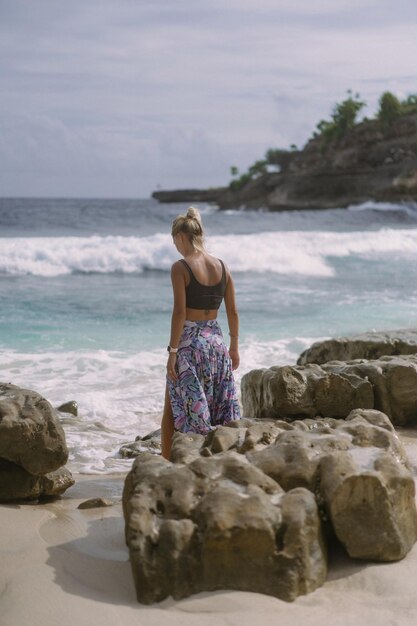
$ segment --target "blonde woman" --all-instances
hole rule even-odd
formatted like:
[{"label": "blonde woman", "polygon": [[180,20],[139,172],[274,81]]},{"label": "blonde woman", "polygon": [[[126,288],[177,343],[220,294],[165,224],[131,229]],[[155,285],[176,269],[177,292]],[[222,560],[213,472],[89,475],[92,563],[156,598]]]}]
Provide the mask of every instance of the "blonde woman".
[{"label": "blonde woman", "polygon": [[[171,274],[174,300],[171,324],[171,335],[168,347],[167,380],[164,410],[161,427],[162,453],[165,458],[169,458],[173,430],[205,434],[216,426],[241,418],[233,372],[239,365],[238,337],[239,333],[239,319],[235,299],[235,291],[232,276],[223,262],[207,252],[204,245],[203,230],[199,211],[191,206],[185,215],[179,215],[172,224],[172,236],[174,244],[183,258],[173,264]],[[225,345],[221,329],[217,321],[217,312],[224,298],[229,328],[230,342],[229,350]]]}]

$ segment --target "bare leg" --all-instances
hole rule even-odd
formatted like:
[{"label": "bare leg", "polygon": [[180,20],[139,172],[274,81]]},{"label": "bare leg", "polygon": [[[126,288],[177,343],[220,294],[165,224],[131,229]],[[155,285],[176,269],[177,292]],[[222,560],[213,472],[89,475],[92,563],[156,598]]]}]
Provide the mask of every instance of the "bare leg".
[{"label": "bare leg", "polygon": [[171,448],[172,438],[174,431],[174,425],[172,409],[171,403],[168,391],[168,385],[166,385],[164,407],[161,425],[161,441],[162,455],[165,459],[169,460]]}]

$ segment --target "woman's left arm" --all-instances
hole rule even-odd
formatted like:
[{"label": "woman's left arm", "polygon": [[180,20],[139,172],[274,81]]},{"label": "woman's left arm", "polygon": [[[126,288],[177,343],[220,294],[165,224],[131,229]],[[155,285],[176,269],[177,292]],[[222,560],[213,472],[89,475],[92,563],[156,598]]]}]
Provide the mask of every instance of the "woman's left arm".
[{"label": "woman's left arm", "polygon": [[[185,275],[183,265],[178,261],[171,267],[171,278],[173,290],[174,301],[171,322],[171,332],[169,345],[173,348],[177,348],[183,331],[184,323],[186,316],[186,304],[185,281]],[[168,357],[167,368],[167,372],[169,377],[174,380],[177,378],[175,368],[177,353],[170,353]]]}]

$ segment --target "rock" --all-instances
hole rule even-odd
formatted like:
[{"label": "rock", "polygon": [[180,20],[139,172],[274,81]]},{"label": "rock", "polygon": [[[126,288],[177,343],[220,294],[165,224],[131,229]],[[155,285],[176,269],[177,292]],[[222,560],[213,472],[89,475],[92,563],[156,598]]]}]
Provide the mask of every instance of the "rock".
[{"label": "rock", "polygon": [[[323,517],[328,518],[336,535],[345,547],[349,555],[356,558],[384,561],[398,560],[404,557],[412,547],[417,538],[417,513],[414,499],[415,495],[414,481],[405,452],[388,417],[379,411],[358,409],[351,412],[345,420],[323,418],[315,420],[309,419],[285,425],[285,429],[277,425],[275,431],[271,432],[273,424],[266,422],[264,430],[266,437],[262,437],[262,424],[256,423],[257,439],[255,446],[247,452],[244,441],[241,446],[233,447],[264,473],[272,478],[287,491],[300,487],[304,487],[314,493],[322,506]],[[202,454],[205,445],[211,445],[207,438],[200,451]]]},{"label": "rock", "polygon": [[119,449],[119,453],[122,458],[134,458],[142,452],[147,451],[154,454],[161,454],[161,444],[160,439],[149,439],[145,440],[141,439],[131,443],[125,444]]},{"label": "rock", "polygon": [[376,360],[331,361],[318,365],[272,367],[268,369],[252,370],[243,376],[241,385],[243,410],[244,414],[258,418],[288,418],[326,416],[345,418],[353,408],[374,408],[386,414],[396,426],[417,423],[417,355],[411,354],[402,356],[384,356]]},{"label": "rock", "polygon": [[370,382],[352,372],[341,370],[335,371],[322,369],[319,365],[310,364],[305,366],[293,366],[272,367],[268,369],[253,370],[244,375],[241,382],[243,414],[257,418],[286,418],[326,416],[345,418],[354,408],[374,408],[373,388]]},{"label": "rock", "polygon": [[161,454],[161,429],[158,429],[143,436],[137,436],[134,442],[125,444],[119,449],[119,453],[122,458],[134,458],[141,452],[147,451],[154,454]]},{"label": "rock", "polygon": [[68,450],[66,445],[64,432],[50,403],[36,392],[20,388],[11,384],[0,383],[0,457],[8,460],[22,467],[31,474],[40,475],[56,470],[65,464],[68,458]]},{"label": "rock", "polygon": [[233,449],[241,446],[245,438],[247,430],[246,428],[228,428],[225,426],[219,426],[206,435],[204,446],[209,447],[212,453],[218,453],[227,450]]},{"label": "rock", "polygon": [[156,191],[152,193],[152,197],[160,202],[167,203],[190,202],[200,202],[217,203],[218,199],[227,191],[227,188],[202,189],[186,189],[174,190]]},{"label": "rock", "polygon": [[161,435],[161,428],[159,428],[149,433],[142,437],[143,436],[137,436],[135,440],[136,441],[140,440],[145,441],[151,439],[159,439],[160,441]]},{"label": "rock", "polygon": [[146,604],[162,600],[170,595],[176,599],[206,590],[227,589],[249,590],[269,594],[285,600],[292,600],[299,595],[312,591],[324,582],[326,575],[326,560],[317,508],[314,497],[309,491],[297,488],[285,494],[278,484],[240,455],[232,451],[206,458],[200,457],[188,464],[173,464],[159,457],[143,453],[137,457],[125,482],[123,498],[126,538],[139,602]]},{"label": "rock", "polygon": [[413,479],[408,469],[389,453],[365,448],[363,458],[359,460],[351,451],[325,456],[320,464],[320,488],[335,534],[345,547],[351,557],[376,561],[393,561],[401,559],[409,552],[416,540],[415,488]]},{"label": "rock", "polygon": [[77,508],[82,510],[85,509],[99,508],[112,506],[116,503],[114,501],[106,498],[96,497],[98,498],[92,498],[85,501],[79,504]]},{"label": "rock", "polygon": [[204,435],[196,433],[182,433],[177,431],[173,433],[170,457],[170,461],[177,463],[187,463],[187,464],[200,457],[200,449],[203,444],[205,439]]},{"label": "rock", "polygon": [[305,365],[309,363],[316,363],[320,365],[326,362],[335,360],[346,361],[357,359],[369,359],[373,360],[385,355],[404,355],[417,353],[417,329],[411,329],[376,332],[371,332],[345,337],[333,338],[315,343],[301,354],[297,361],[297,365]]},{"label": "rock", "polygon": [[395,425],[404,425],[417,423],[417,355],[407,355],[405,356],[386,356],[374,361],[356,360],[345,362],[336,361],[323,364],[322,368],[327,372],[336,375],[355,375],[372,384],[374,399],[374,408],[386,414]]},{"label": "rock", "polygon": [[42,497],[59,496],[75,483],[70,472],[65,468],[61,468],[42,476],[31,474],[21,467],[11,462],[4,459],[0,459],[0,501],[4,502],[20,500],[34,500]]},{"label": "rock", "polygon": [[65,403],[60,405],[57,409],[59,411],[64,413],[68,413],[74,415],[76,418],[78,415],[78,405],[76,401],[69,401]]},{"label": "rock", "polygon": [[40,477],[41,478],[42,492],[41,496],[55,496],[60,495],[66,491],[69,487],[73,486],[75,482],[70,471],[67,468],[63,467]]}]

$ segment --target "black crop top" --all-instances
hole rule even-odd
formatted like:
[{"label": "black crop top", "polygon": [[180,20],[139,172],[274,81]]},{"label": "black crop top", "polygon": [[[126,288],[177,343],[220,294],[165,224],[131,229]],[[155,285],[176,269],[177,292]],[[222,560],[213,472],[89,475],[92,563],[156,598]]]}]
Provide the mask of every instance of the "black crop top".
[{"label": "black crop top", "polygon": [[201,284],[196,278],[187,262],[183,259],[180,259],[183,264],[187,267],[190,275],[190,282],[186,288],[186,308],[211,310],[214,309],[219,309],[225,293],[226,287],[226,274],[223,262],[219,259],[222,266],[222,276],[220,282],[215,285],[210,286]]}]

